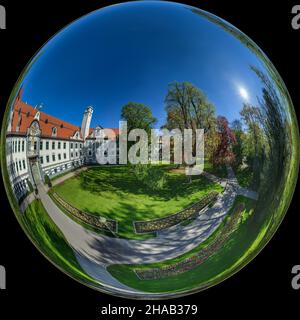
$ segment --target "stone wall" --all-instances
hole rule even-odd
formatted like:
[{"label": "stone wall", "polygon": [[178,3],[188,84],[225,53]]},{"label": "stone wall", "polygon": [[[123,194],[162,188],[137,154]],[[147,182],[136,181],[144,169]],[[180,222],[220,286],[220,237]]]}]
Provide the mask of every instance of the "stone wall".
[{"label": "stone wall", "polygon": [[202,198],[199,202],[195,203],[179,212],[162,218],[146,221],[134,221],[134,227],[137,233],[147,233],[154,232],[162,230],[169,228],[186,220],[195,218],[202,209],[214,201],[215,201],[218,195],[218,192],[212,191],[207,195]]},{"label": "stone wall", "polygon": [[160,268],[144,269],[136,269],[135,272],[138,277],[143,280],[155,280],[180,274],[195,268],[206,261],[218,251],[224,245],[231,234],[235,231],[240,219],[241,214],[245,207],[243,203],[239,203],[235,208],[232,213],[227,219],[224,226],[217,237],[203,249],[196,254],[180,262],[164,267]]},{"label": "stone wall", "polygon": [[63,199],[55,192],[51,192],[52,198],[60,205],[71,215],[85,223],[95,228],[96,228],[108,231],[113,231],[115,234],[117,231],[117,221],[111,219],[107,219],[103,217],[95,216],[88,213],[80,210],[76,208],[67,202]]}]

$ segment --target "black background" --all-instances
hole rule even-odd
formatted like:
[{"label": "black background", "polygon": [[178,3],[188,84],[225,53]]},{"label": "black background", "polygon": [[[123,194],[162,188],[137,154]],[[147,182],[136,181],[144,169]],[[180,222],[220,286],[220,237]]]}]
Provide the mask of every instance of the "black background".
[{"label": "black background", "polygon": [[[82,318],[86,319],[107,318],[99,314],[100,307],[108,304],[141,307],[150,302],[128,300],[105,295],[83,286],[65,275],[48,262],[34,247],[22,231],[9,206],[1,181],[0,220],[0,265],[4,265],[7,271],[7,290],[0,290],[0,319],[8,319],[20,317],[38,319],[42,319],[46,316],[56,319],[65,318]],[[279,229],[269,244],[248,266],[226,281],[206,291],[184,298],[162,301],[152,301],[156,304],[183,304],[197,303],[199,310],[197,318],[222,316],[234,318],[248,316],[262,317],[262,313],[269,316],[278,315],[278,311],[283,311],[288,319],[290,313],[299,312],[300,290],[296,291],[291,288],[291,269],[296,264],[300,264],[300,250],[299,213],[295,194],[287,215]],[[0,30],[0,105],[1,119],[10,93],[20,73],[34,53],[56,32],[75,19],[100,7],[115,3],[110,1],[81,0],[42,1],[36,2],[11,0],[7,3],[0,0],[0,4],[5,6],[7,13],[7,30]],[[287,85],[299,118],[300,97],[299,90],[300,63],[299,59],[300,30],[293,30],[291,26],[291,8],[300,2],[294,1],[222,1],[204,0],[202,1],[181,1],[213,13],[228,21],[243,31],[259,45],[271,60]],[[116,319],[127,318],[120,316]]]}]

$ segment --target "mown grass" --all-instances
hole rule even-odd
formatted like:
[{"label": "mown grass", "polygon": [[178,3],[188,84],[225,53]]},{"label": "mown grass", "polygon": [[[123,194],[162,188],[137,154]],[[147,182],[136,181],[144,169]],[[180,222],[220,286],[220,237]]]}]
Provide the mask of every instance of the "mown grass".
[{"label": "mown grass", "polygon": [[198,201],[209,192],[214,191],[220,192],[224,189],[219,185],[214,183],[202,176],[194,176],[191,183],[184,173],[176,173],[168,171],[163,165],[160,170],[166,170],[166,183],[163,189],[157,191],[153,191],[137,180],[127,166],[116,166],[106,167],[104,166],[91,168],[86,171],[82,172],[77,176],[69,179],[53,188],[62,198],[77,208],[95,215],[99,215],[109,218],[117,220],[119,228],[119,234],[123,237],[130,238],[135,237],[133,226],[133,221],[140,220],[149,220],[166,216],[177,212]]},{"label": "mown grass", "polygon": [[25,230],[39,250],[52,262],[62,270],[66,272],[70,275],[82,281],[86,281],[96,283],[95,281],[84,272],[78,262],[72,249],[65,239],[62,233],[52,221],[44,208],[42,204],[39,200],[34,200],[20,217],[20,222]]},{"label": "mown grass", "polygon": [[[117,235],[113,232],[107,230],[103,230],[86,223],[73,215],[64,208],[53,196],[51,190],[48,194],[56,205],[60,208],[60,210],[64,213],[70,218],[82,226],[86,229],[90,230],[96,233],[110,237],[116,237],[123,238],[127,239],[127,237],[122,235],[122,233],[118,233]],[[156,233],[148,233],[146,234],[134,234],[130,235],[130,239],[135,240],[144,240],[156,237]]]}]

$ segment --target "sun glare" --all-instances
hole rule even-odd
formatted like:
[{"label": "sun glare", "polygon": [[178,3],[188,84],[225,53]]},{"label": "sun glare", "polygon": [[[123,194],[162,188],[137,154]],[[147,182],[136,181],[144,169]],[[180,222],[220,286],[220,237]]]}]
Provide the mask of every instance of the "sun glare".
[{"label": "sun glare", "polygon": [[239,87],[239,90],[238,88],[240,96],[245,100],[248,100],[249,99],[249,95],[247,90],[243,87]]}]

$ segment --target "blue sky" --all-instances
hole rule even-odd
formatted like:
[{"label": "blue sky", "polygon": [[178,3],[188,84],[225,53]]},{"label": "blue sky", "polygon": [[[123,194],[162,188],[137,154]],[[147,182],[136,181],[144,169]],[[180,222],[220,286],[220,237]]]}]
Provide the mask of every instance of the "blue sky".
[{"label": "blue sky", "polygon": [[161,126],[165,120],[164,102],[168,84],[174,81],[189,81],[204,91],[211,102],[215,104],[218,115],[224,115],[231,121],[238,117],[243,104],[246,100],[257,105],[257,98],[261,93],[261,83],[248,66],[253,65],[263,68],[257,57],[232,36],[219,27],[192,11],[190,6],[158,2],[136,2],[108,7],[85,16],[60,32],[46,44],[42,50],[43,53],[31,68],[24,80],[24,91],[23,100],[33,105],[43,103],[43,111],[80,126],[84,108],[91,104],[94,108],[92,127],[99,123],[105,127],[117,127],[122,106],[130,101],[143,103],[151,107],[154,115],[159,121],[157,125]]}]

